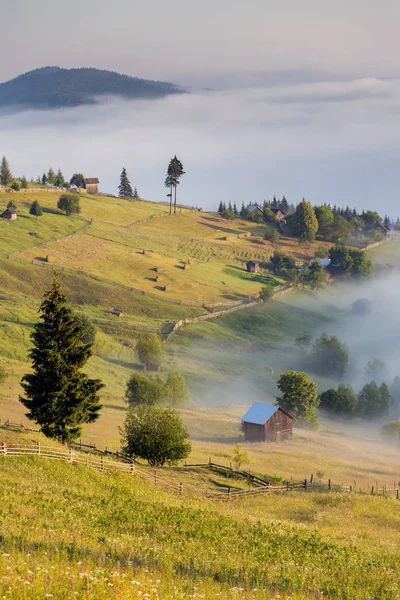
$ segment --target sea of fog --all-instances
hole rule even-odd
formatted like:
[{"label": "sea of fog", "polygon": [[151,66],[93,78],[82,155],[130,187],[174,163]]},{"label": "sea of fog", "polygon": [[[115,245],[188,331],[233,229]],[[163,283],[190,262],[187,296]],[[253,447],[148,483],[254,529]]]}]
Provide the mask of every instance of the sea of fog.
[{"label": "sea of fog", "polygon": [[125,166],[132,182],[144,199],[166,200],[166,191],[163,185],[168,160],[177,153],[187,172],[179,188],[179,200],[184,203],[214,209],[220,201],[251,202],[285,194],[292,203],[304,197],[314,203],[327,202],[377,209],[396,218],[400,212],[397,201],[400,184],[400,128],[399,113],[400,84],[398,80],[370,79],[336,81],[185,94],[152,101],[125,101],[114,98],[103,98],[95,105],[61,110],[20,112],[0,115],[0,155],[6,155],[15,175],[36,176],[51,167],[61,168],[66,176],[79,171],[90,177],[100,177],[101,191],[116,194],[120,170]]}]

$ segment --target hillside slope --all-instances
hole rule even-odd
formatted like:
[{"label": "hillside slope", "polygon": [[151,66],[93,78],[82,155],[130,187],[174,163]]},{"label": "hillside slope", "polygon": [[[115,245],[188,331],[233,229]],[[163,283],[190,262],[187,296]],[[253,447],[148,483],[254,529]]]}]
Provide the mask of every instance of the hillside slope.
[{"label": "hillside slope", "polygon": [[171,83],[154,81],[119,74],[111,71],[88,68],[65,69],[58,67],[43,67],[21,75],[7,82],[0,84],[0,108],[29,108],[40,109],[69,107],[95,103],[96,97],[107,95],[113,95],[129,99],[149,99],[160,98],[170,94],[182,93],[181,89]]},{"label": "hillside slope", "polygon": [[295,492],[289,496],[266,496],[229,503],[218,503],[207,500],[192,500],[170,495],[135,476],[102,474],[82,466],[39,458],[0,456],[1,474],[0,499],[2,519],[2,552],[0,556],[0,593],[9,599],[38,598],[105,600],[116,598],[137,598],[179,600],[190,598],[252,600],[280,598],[299,600],[328,598],[332,600],[363,600],[367,598],[394,600],[400,584],[398,565],[400,555],[398,506],[396,501],[368,496]]}]

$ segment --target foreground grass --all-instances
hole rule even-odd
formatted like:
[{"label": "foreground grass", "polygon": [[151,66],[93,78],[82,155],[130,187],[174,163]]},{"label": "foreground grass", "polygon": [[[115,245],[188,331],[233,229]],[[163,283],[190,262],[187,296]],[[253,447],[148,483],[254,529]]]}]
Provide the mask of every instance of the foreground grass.
[{"label": "foreground grass", "polygon": [[[195,500],[191,501],[169,496],[135,477],[103,475],[79,466],[30,458],[0,458],[1,479],[0,502],[2,552],[0,556],[0,593],[8,599],[41,598],[105,600],[111,598],[181,599],[186,598],[284,598],[294,600],[325,597],[340,600],[397,599],[400,581],[398,569],[400,521],[397,502],[369,497],[319,494],[298,494],[221,504]],[[352,522],[364,524],[359,532]],[[379,531],[379,544],[373,541]]]}]

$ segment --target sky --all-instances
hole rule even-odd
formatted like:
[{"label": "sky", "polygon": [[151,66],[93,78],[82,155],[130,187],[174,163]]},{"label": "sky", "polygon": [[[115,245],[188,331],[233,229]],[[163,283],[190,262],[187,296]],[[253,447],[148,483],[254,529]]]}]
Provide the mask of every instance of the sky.
[{"label": "sky", "polygon": [[99,177],[102,191],[115,193],[122,165],[143,197],[156,200],[165,199],[163,180],[168,159],[177,153],[187,172],[178,191],[182,202],[215,209],[220,200],[247,203],[285,194],[290,201],[328,202],[373,208],[397,217],[400,212],[398,205],[400,142],[400,39],[397,30],[400,19],[400,2],[389,0],[338,0],[334,2],[282,0],[278,3],[267,0],[148,0],[144,3],[133,0],[70,0],[67,4],[58,0],[3,0],[0,27],[0,64],[0,82],[46,64],[64,67],[91,66],[149,78],[171,80],[190,86],[192,94],[147,102],[124,102],[116,100],[90,108],[45,112],[28,112],[0,118],[0,154],[6,154],[16,175],[36,176],[45,169],[61,167],[68,177],[75,171]]}]

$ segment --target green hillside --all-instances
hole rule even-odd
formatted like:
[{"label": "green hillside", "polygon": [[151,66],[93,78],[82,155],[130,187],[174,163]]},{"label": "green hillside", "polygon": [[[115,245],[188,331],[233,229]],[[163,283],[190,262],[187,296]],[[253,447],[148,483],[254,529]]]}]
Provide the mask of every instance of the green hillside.
[{"label": "green hillside", "polygon": [[[224,503],[203,499],[199,501],[168,494],[139,476],[102,474],[85,467],[41,458],[17,457],[0,457],[1,477],[2,551],[0,555],[0,591],[4,597],[16,600],[23,598],[43,598],[99,600],[134,598],[182,600],[187,598],[258,599],[284,598],[294,600],[325,598],[336,600],[395,599],[399,587],[399,515],[396,501],[364,495],[356,495],[294,492],[284,496],[269,495]],[[29,437],[0,431],[9,444],[29,444]]]},{"label": "green hillside", "polygon": [[103,95],[113,95],[130,99],[150,99],[163,97],[170,94],[182,93],[181,89],[171,83],[154,81],[119,74],[115,72],[90,68],[82,68],[68,69],[57,67],[43,67],[21,75],[9,81],[0,84],[0,107],[10,109],[30,108],[39,109],[70,107],[95,103],[96,99]]}]

